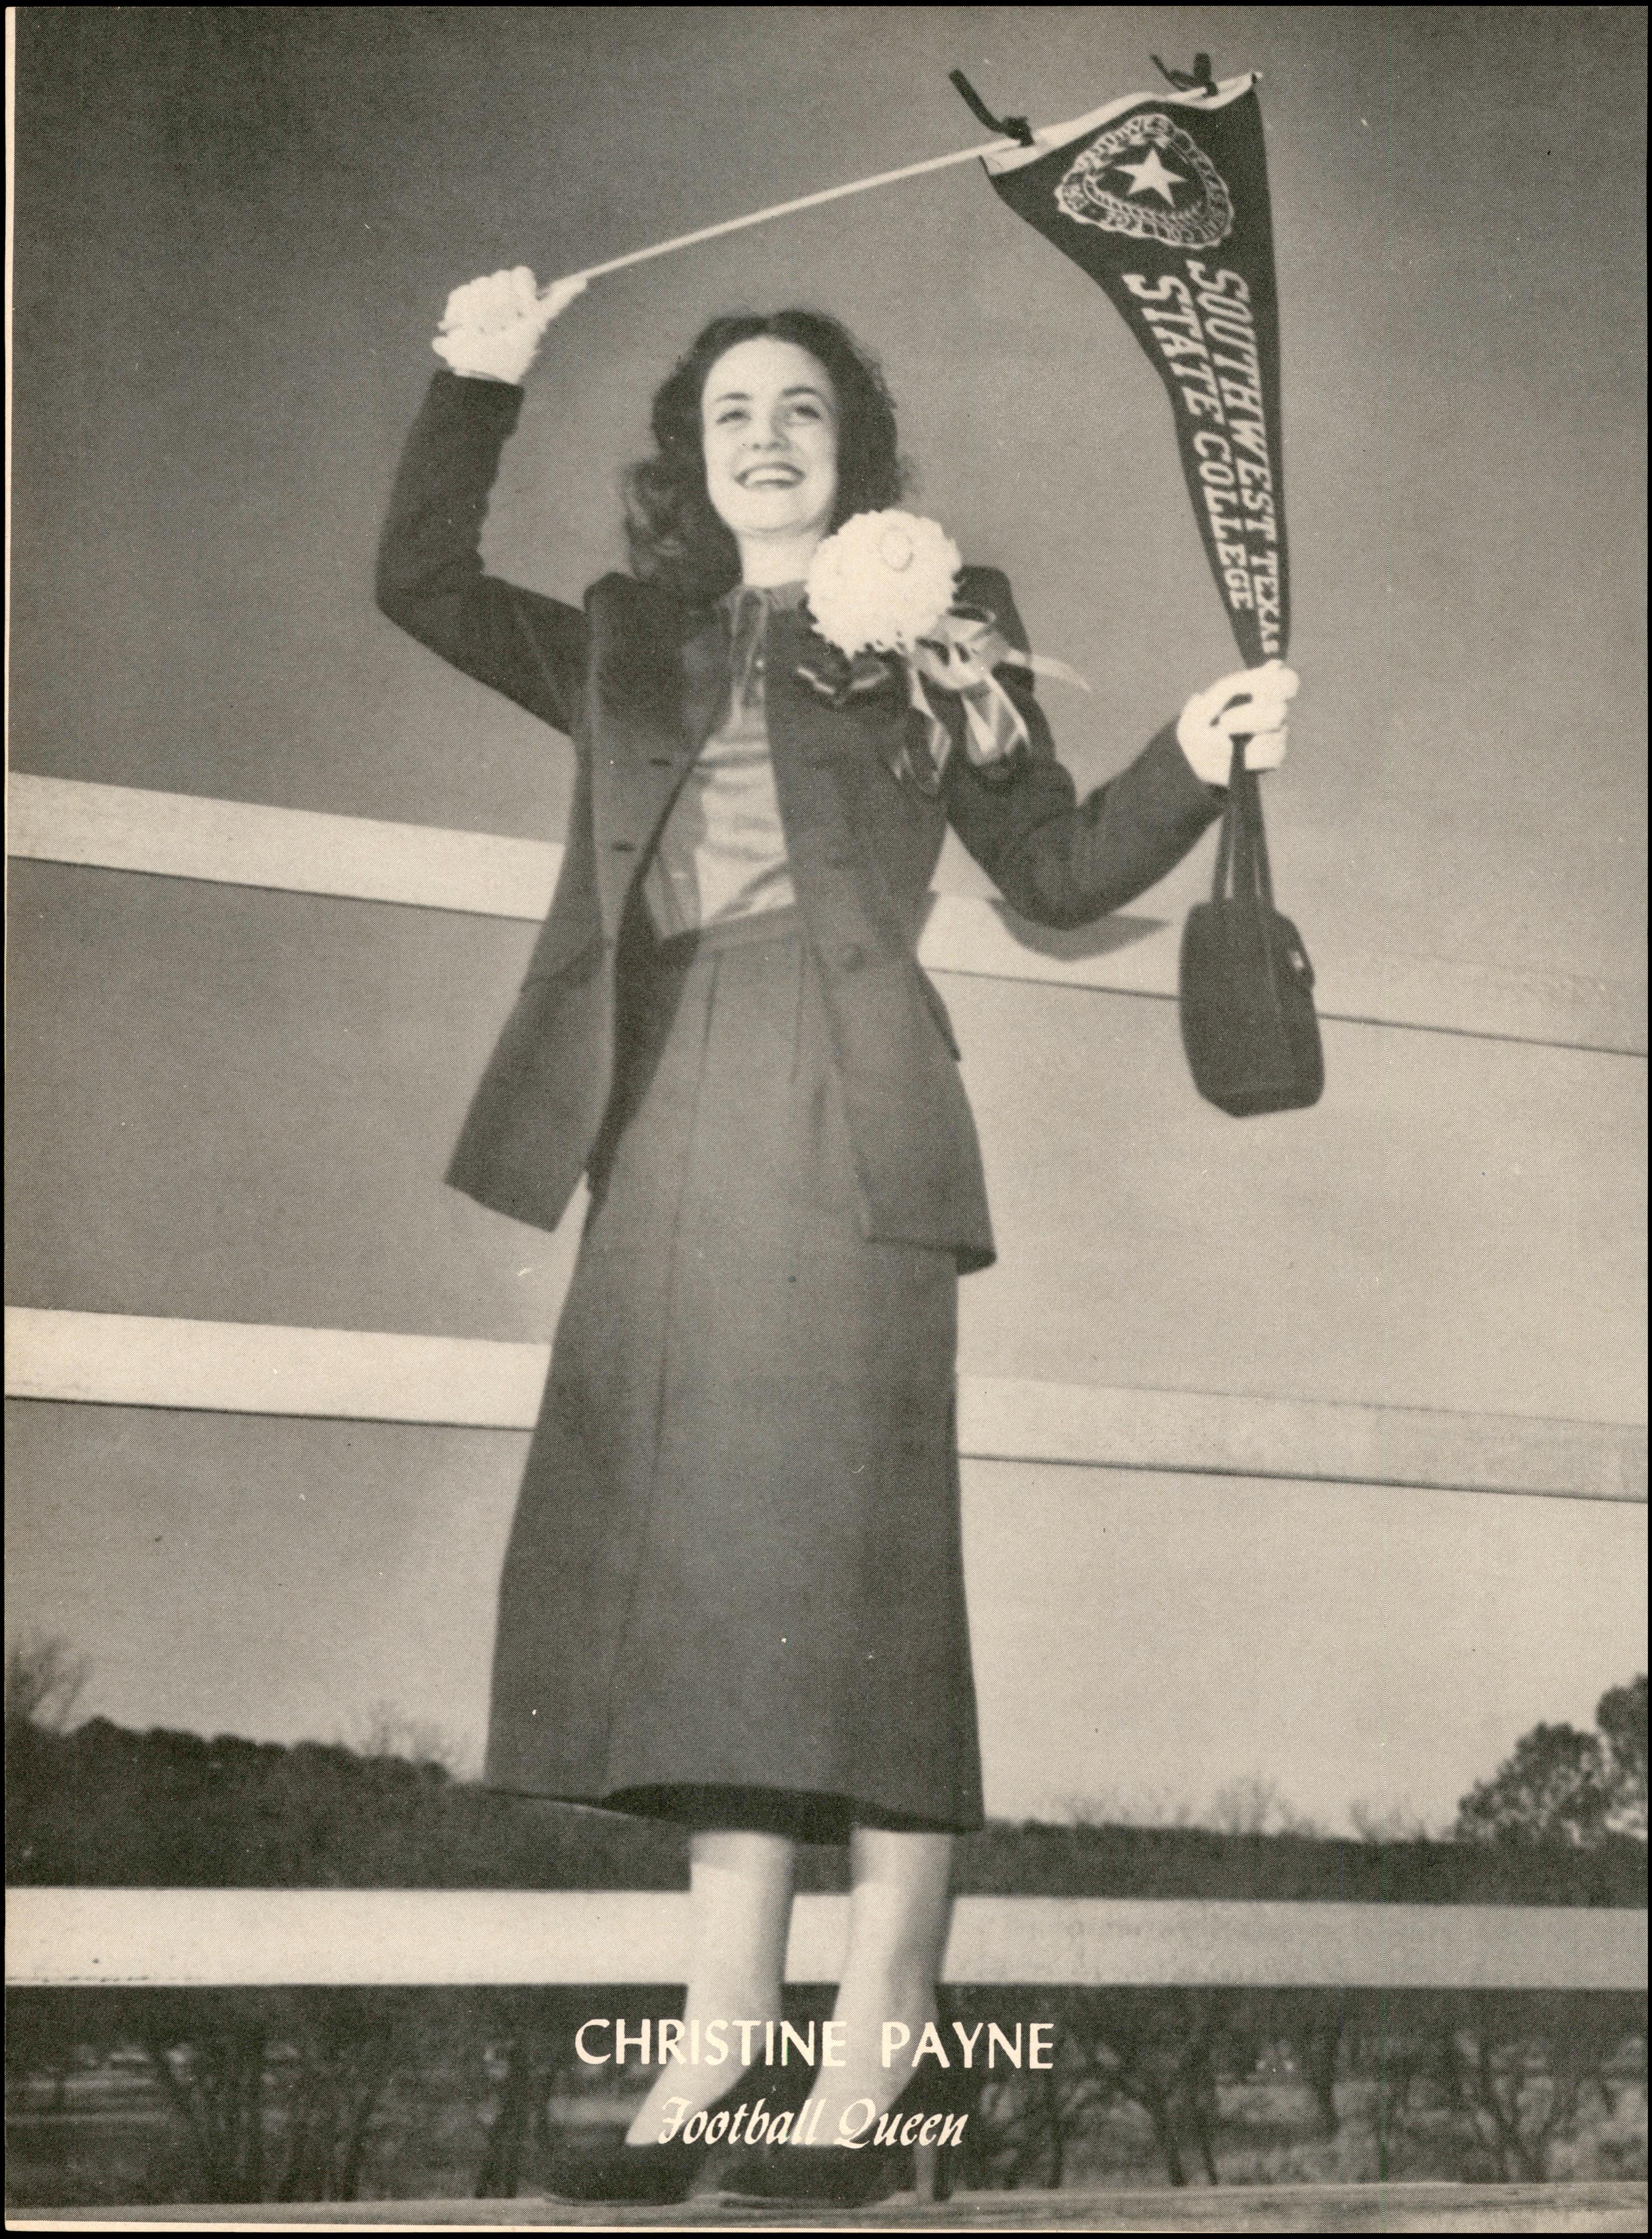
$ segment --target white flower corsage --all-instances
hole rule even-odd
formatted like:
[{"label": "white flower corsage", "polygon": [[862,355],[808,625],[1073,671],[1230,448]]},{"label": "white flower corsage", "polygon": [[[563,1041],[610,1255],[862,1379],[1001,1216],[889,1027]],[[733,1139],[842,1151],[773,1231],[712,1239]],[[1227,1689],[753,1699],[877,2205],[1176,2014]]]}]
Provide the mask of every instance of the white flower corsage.
[{"label": "white flower corsage", "polygon": [[908,653],[929,633],[949,607],[963,558],[956,546],[936,522],[897,509],[854,515],[817,548],[806,581],[810,612],[821,635],[850,656],[867,649]]},{"label": "white flower corsage", "polygon": [[849,670],[834,688],[808,669],[807,680],[838,700],[856,694],[888,674],[888,664],[868,656],[894,655],[905,674],[909,702],[924,721],[933,770],[937,780],[950,748],[950,735],[929,701],[925,682],[960,696],[966,721],[966,745],[971,761],[983,769],[1003,765],[1029,739],[1024,720],[992,672],[1003,665],[1062,677],[1088,690],[1083,680],[1063,663],[1023,651],[1003,636],[995,616],[981,608],[953,603],[963,556],[937,522],[891,508],[855,515],[817,548],[807,578],[806,599],[816,634],[849,659]]}]

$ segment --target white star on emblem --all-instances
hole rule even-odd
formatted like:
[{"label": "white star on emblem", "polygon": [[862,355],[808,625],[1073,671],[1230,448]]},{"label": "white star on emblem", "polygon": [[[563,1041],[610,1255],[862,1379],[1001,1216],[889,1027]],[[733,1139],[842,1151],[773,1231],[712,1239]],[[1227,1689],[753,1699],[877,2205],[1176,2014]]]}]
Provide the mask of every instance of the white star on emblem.
[{"label": "white star on emblem", "polygon": [[1174,196],[1170,189],[1176,183],[1186,183],[1185,176],[1169,170],[1162,163],[1156,146],[1142,162],[1135,164],[1118,163],[1110,168],[1129,174],[1136,182],[1129,191],[1133,196],[1150,192],[1157,193],[1167,203],[1174,207]]}]

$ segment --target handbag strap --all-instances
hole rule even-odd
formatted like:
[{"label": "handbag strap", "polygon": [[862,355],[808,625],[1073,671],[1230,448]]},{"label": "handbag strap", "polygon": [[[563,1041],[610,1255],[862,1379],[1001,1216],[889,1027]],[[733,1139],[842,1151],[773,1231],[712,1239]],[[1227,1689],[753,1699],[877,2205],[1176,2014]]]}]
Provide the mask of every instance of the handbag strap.
[{"label": "handbag strap", "polygon": [[1257,774],[1244,766],[1245,737],[1242,736],[1234,741],[1226,807],[1220,832],[1211,899],[1218,904],[1228,899],[1230,875],[1233,899],[1258,900],[1270,910],[1273,907],[1273,893]]},{"label": "handbag strap", "polygon": [[1234,867],[1236,827],[1237,816],[1233,776],[1242,759],[1242,747],[1236,744],[1228,791],[1220,827],[1213,880],[1211,898],[1213,904],[1220,905],[1228,899],[1229,873]]},{"label": "handbag strap", "polygon": [[1275,906],[1258,774],[1255,771],[1242,767],[1239,773],[1239,791],[1244,837],[1247,842],[1253,889],[1262,904],[1271,911]]}]

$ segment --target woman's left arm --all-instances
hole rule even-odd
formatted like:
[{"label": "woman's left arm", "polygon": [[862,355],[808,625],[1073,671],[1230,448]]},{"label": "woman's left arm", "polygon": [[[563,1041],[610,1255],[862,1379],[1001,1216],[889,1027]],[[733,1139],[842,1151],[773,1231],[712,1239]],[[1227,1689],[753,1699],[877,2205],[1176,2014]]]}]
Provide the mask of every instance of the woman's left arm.
[{"label": "woman's left arm", "polygon": [[[1191,701],[1180,726],[1194,741],[1184,750],[1175,722],[1165,726],[1128,767],[1080,801],[1069,774],[1059,763],[1046,719],[1024,672],[1003,668],[996,674],[1026,724],[1029,742],[1009,774],[979,771],[960,746],[949,758],[944,784],[949,818],[964,845],[1018,914],[1036,923],[1066,928],[1085,925],[1127,904],[1172,870],[1222,811],[1226,788],[1196,773],[1189,753],[1198,753],[1206,769],[1217,766],[1188,724]],[[991,609],[1004,635],[1023,649],[1028,643],[1006,579],[996,570],[970,570],[969,599]],[[1218,707],[1211,695],[1235,697],[1221,685],[1196,701],[1211,701],[1214,713],[1201,720],[1225,757],[1226,738],[1242,718]],[[1252,767],[1280,756],[1247,754]],[[1281,718],[1253,726],[1271,734]]]}]

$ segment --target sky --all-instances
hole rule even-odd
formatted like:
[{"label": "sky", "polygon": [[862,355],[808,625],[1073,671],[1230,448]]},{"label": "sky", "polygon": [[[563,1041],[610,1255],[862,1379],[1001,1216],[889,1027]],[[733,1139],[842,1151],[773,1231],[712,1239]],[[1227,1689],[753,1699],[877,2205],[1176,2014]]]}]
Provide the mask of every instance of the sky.
[{"label": "sky", "polygon": [[[1302,695],[1268,810],[1280,895],[1319,960],[1376,949],[1618,983],[1642,975],[1642,380],[1640,12],[1617,9],[37,9],[18,30],[12,767],[46,774],[538,838],[562,836],[572,761],[563,741],[405,641],[371,608],[370,557],[397,448],[432,365],[427,340],[452,286],[504,263],[556,271],[978,137],[946,71],[1042,123],[1155,82],[1149,56],[1261,70],[1282,309],[1285,475]],[[1627,1421],[1642,1419],[1644,1066],[1604,1053],[1328,1022],[1328,1094],[1314,1113],[1235,1124],[1193,1096],[1168,1004],[1093,991],[949,977],[1002,1255],[963,1290],[964,1372]],[[449,1147],[527,955],[529,927],[433,912],[20,863],[11,894],[8,1299],[37,1306],[548,1340],[570,1267],[578,1210],[550,1238],[483,1212],[440,1185]],[[1589,1722],[1598,1694],[1644,1664],[1644,1511],[1575,1503],[970,1464],[965,1534],[990,1810],[1011,1816],[1156,1795],[1192,1803],[1254,1771],[1329,1825],[1361,1797],[1438,1822],[1538,1718]],[[963,167],[696,249],[594,286],[555,327],[505,462],[486,548],[496,570],[568,598],[619,558],[616,475],[643,448],[651,388],[711,312],[801,300],[835,310],[882,355],[918,480],[914,502],[1011,580],[1033,635],[1096,687],[1051,703],[1063,757],[1084,787],[1117,769],[1192,690],[1234,665],[1152,369],[1103,297]],[[83,1707],[125,1721],[290,1738],[360,1733],[379,1704],[479,1744],[496,1572],[525,1443],[519,1436],[20,1404],[9,1410],[8,1624],[64,1634],[95,1665]],[[1209,875],[1203,848],[1138,907],[1177,917]],[[978,894],[982,876],[950,846],[939,883]]]}]

